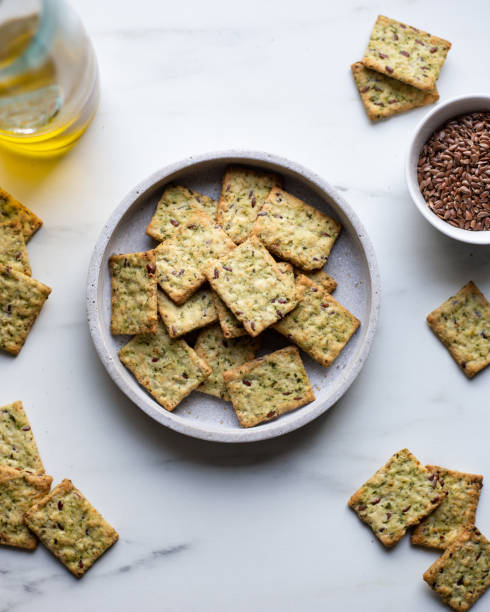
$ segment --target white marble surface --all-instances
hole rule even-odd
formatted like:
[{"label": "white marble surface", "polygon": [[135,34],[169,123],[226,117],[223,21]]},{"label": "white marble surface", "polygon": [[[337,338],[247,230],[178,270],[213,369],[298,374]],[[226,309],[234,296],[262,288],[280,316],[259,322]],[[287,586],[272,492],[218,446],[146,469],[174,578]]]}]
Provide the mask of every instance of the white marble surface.
[{"label": "white marble surface", "polygon": [[[422,461],[482,473],[490,480],[490,458],[488,450],[490,369],[469,382],[425,325],[426,314],[471,278],[490,296],[490,248],[463,245],[437,234],[413,208],[405,188],[401,166],[410,134],[427,109],[415,111],[375,126],[369,125],[353,85],[348,65],[360,58],[377,13],[384,13],[447,38],[454,43],[438,84],[442,100],[465,92],[489,90],[490,6],[485,0],[461,2],[442,0],[347,1],[332,3],[316,0],[233,3],[221,1],[77,0],[76,5],[94,41],[102,74],[102,101],[90,131],[64,159],[51,163],[22,161],[0,154],[0,183],[39,213],[46,223],[28,247],[35,276],[55,289],[21,354],[16,360],[0,354],[0,404],[23,399],[47,469],[56,481],[69,476],[119,530],[121,540],[78,582],[40,546],[34,554],[0,549],[0,611],[30,612],[71,610],[224,611],[384,611],[443,610],[420,577],[438,554],[411,547],[406,537],[393,551],[385,551],[345,505],[349,495],[395,451],[407,445]],[[98,361],[88,333],[84,308],[85,277],[92,246],[109,213],[134,184],[157,168],[194,153],[234,147],[260,149],[286,156],[313,169],[340,189],[365,223],[379,258],[383,292],[380,326],[369,358],[357,381],[336,407],[304,429],[275,441],[241,446],[226,446],[190,440],[161,427],[142,414],[116,389]],[[482,531],[490,535],[490,491],[484,486],[477,518]],[[482,612],[490,607],[488,594],[474,609]]]}]

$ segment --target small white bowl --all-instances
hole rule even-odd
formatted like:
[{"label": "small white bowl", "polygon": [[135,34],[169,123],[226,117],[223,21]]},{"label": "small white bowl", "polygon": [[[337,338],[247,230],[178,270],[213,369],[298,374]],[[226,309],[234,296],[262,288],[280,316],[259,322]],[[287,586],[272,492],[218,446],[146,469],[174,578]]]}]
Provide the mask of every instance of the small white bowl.
[{"label": "small white bowl", "polygon": [[474,231],[457,228],[444,221],[431,211],[421,193],[417,178],[417,167],[420,151],[433,132],[440,127],[450,119],[459,115],[481,111],[490,112],[490,94],[466,94],[452,99],[439,105],[426,115],[418,125],[416,129],[406,157],[405,170],[406,180],[409,192],[414,203],[420,212],[436,229],[449,236],[460,241],[468,243],[486,245],[490,244],[490,230]]}]

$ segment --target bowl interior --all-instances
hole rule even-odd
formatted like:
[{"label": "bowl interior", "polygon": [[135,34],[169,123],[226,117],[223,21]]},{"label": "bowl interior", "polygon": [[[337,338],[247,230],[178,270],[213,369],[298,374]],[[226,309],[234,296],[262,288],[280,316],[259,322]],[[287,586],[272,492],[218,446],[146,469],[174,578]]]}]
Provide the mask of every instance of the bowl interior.
[{"label": "bowl interior", "polygon": [[[378,303],[377,286],[373,287],[373,274],[378,282],[374,255],[366,252],[367,241],[356,217],[345,212],[349,208],[334,192],[328,193],[312,180],[289,168],[276,163],[239,158],[227,158],[197,162],[172,172],[153,177],[130,194],[115,212],[103,232],[95,251],[89,275],[89,320],[93,337],[100,356],[114,380],[129,397],[156,420],[184,433],[202,438],[226,441],[246,441],[271,437],[292,430],[313,419],[337,400],[357,374],[373,335]],[[153,214],[164,185],[172,180],[215,198],[219,198],[221,179],[228,163],[244,163],[251,167],[275,170],[283,176],[285,189],[341,221],[343,229],[330,257],[326,270],[339,284],[334,296],[362,322],[360,328],[330,369],[325,369],[303,353],[302,356],[316,396],[313,403],[281,417],[277,420],[249,429],[241,429],[231,404],[195,391],[171,413],[162,408],[135,380],[118,359],[117,352],[130,338],[110,335],[111,287],[108,260],[112,254],[152,249],[157,243],[145,234],[145,229]],[[290,344],[275,331],[267,330],[261,337],[260,355]]]},{"label": "bowl interior", "polygon": [[461,241],[476,244],[490,244],[490,231],[486,230],[480,231],[472,231],[454,227],[440,218],[430,210],[420,190],[417,178],[417,167],[420,151],[433,132],[439,128],[447,121],[459,115],[481,111],[490,112],[490,96],[482,94],[475,94],[457,98],[435,108],[423,119],[417,128],[407,156],[406,173],[407,185],[411,196],[418,209],[429,222],[440,231],[445,234]]}]

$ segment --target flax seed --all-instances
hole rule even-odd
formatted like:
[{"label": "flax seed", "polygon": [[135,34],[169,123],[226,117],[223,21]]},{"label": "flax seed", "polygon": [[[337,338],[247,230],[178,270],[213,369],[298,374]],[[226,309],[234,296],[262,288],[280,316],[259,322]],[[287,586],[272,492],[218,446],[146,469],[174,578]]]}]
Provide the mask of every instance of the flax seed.
[{"label": "flax seed", "polygon": [[454,226],[473,231],[490,230],[490,112],[477,112],[453,118],[432,134],[422,149],[418,160],[417,174],[420,190],[430,209],[439,217]]}]

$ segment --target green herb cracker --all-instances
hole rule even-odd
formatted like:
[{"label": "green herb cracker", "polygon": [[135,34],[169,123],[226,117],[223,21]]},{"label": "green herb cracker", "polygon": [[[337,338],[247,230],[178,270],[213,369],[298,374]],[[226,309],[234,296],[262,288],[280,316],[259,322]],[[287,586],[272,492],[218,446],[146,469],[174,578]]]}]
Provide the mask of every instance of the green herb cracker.
[{"label": "green herb cracker", "polygon": [[348,505],[358,514],[359,518],[371,528],[378,539],[387,547],[393,547],[406,533],[407,528],[418,523],[441,504],[446,494],[439,482],[433,488],[433,481],[430,473],[406,448],[397,453],[364,484],[349,500]]},{"label": "green herb cracker", "polygon": [[[247,335],[247,332],[241,323],[221,299],[216,292],[213,291],[213,300],[218,316],[219,322],[225,338],[233,338]],[[282,277],[284,282],[289,285],[294,284],[294,274],[292,266],[285,262],[277,262],[278,269],[283,276]]]},{"label": "green herb cracker", "polygon": [[49,493],[52,481],[51,476],[35,474],[15,468],[0,465],[0,544],[34,550],[37,545],[37,538],[32,534],[24,523],[24,513],[35,503]]},{"label": "green herb cracker", "polygon": [[452,43],[418,29],[380,15],[375,23],[362,63],[369,68],[429,93],[434,91],[436,81]]},{"label": "green herb cracker", "polygon": [[156,333],[158,319],[157,306],[156,257],[154,250],[145,252],[114,255],[109,260],[112,282],[112,301],[111,334],[120,334]]},{"label": "green herb cracker", "polygon": [[115,543],[119,537],[117,533],[69,480],[65,479],[52,490],[48,495],[38,502],[26,512],[25,521],[30,530],[34,532],[49,551],[73,574],[77,577],[81,577],[107,549]]},{"label": "green herb cracker", "polygon": [[474,526],[477,507],[483,482],[483,476],[463,473],[436,466],[427,465],[427,469],[430,473],[434,489],[438,481],[447,490],[447,496],[436,510],[425,519],[416,527],[411,536],[411,543],[438,549],[445,549],[454,542],[463,527]]},{"label": "green herb cracker", "polygon": [[229,394],[240,423],[244,427],[251,427],[276,418],[285,413],[298,408],[316,400],[297,348],[290,346],[224,372],[223,377]]},{"label": "green herb cracker", "polygon": [[274,325],[275,329],[299,346],[319,363],[328,368],[337,357],[360,325],[360,321],[338,302],[324,289],[301,274],[297,281],[297,286],[302,289],[303,298],[295,309]]},{"label": "green herb cracker", "polygon": [[14,355],[19,353],[28,335],[31,328],[50,293],[51,289],[45,285],[20,272],[15,271],[9,266],[0,265],[0,348]]},{"label": "green herb cracker", "polygon": [[214,325],[204,330],[199,334],[195,346],[196,353],[207,362],[212,369],[212,373],[201,385],[197,390],[218,397],[226,401],[230,400],[223,377],[223,372],[254,359],[258,346],[259,341],[248,336],[236,338],[225,338],[219,325]]},{"label": "green herb cracker", "polygon": [[0,263],[24,274],[30,276],[31,272],[28,256],[21,224],[19,220],[13,220],[5,223],[0,223]]},{"label": "green herb cracker", "polygon": [[430,92],[423,91],[379,72],[367,68],[360,62],[355,62],[351,67],[355,82],[361,97],[364,106],[370,120],[375,121],[393,116],[402,112],[434,103],[440,98],[436,89]]},{"label": "green herb cracker", "polygon": [[205,271],[209,281],[212,287],[245,328],[250,335],[256,336],[266,328],[279,320],[295,307],[301,297],[295,287],[294,282],[287,282],[288,275],[283,273],[268,251],[256,237],[251,237],[228,255],[217,261],[210,262]]},{"label": "green herb cracker", "polygon": [[5,191],[0,188],[0,222],[5,222],[19,219],[21,223],[25,241],[28,242],[31,237],[42,225],[42,220],[35,215],[35,214]]},{"label": "green herb cracker", "polygon": [[171,338],[175,338],[194,330],[203,327],[216,321],[218,317],[213,301],[211,290],[209,288],[200,290],[194,294],[182,305],[177,305],[165,295],[162,291],[158,291],[158,310]]},{"label": "green herb cracker", "polygon": [[282,183],[281,179],[276,174],[256,171],[248,168],[233,166],[227,169],[223,179],[221,195],[219,200],[217,218],[218,222],[235,243],[239,244],[246,240],[250,234],[253,225],[272,187],[280,187]]},{"label": "green herb cracker", "polygon": [[205,212],[214,221],[216,221],[217,207],[217,202],[211,198],[196,192],[186,187],[171,184],[166,187],[159,201],[155,212],[150,223],[146,229],[146,233],[150,236],[159,241],[163,241],[173,236],[178,228],[197,212]]},{"label": "green herb cracker", "polygon": [[18,468],[40,474],[45,472],[32,431],[21,401],[17,401],[11,404],[0,407],[0,465]]},{"label": "green herb cracker", "polygon": [[224,256],[235,248],[235,245],[219,226],[214,223],[206,213],[195,213],[189,220],[182,224],[175,235],[171,238],[163,242],[155,249],[157,260],[157,276],[158,282],[162,289],[178,304],[184,303],[206,280],[204,269],[209,262]]},{"label": "green herb cracker", "polygon": [[474,283],[470,281],[455,295],[451,297],[438,308],[428,315],[427,322],[434,332],[443,343],[466,375],[471,378],[490,364],[490,304]]},{"label": "green herb cracker", "polygon": [[456,539],[423,575],[424,579],[442,599],[448,605],[457,612],[464,612],[470,609],[475,602],[483,595],[490,585],[490,543],[479,531],[476,527],[468,527],[461,532]]},{"label": "green herb cracker", "polygon": [[275,256],[291,262],[296,266],[305,270],[313,270],[322,268],[326,262],[329,254],[341,230],[341,225],[332,218],[288,193],[278,188],[273,188],[259,214],[253,228],[253,232]]},{"label": "green herb cracker", "polygon": [[172,411],[180,402],[203,382],[211,373],[211,368],[183,339],[171,339],[161,321],[158,326],[157,333],[137,335],[119,351],[120,360],[132,373],[140,385],[146,389],[166,410]]}]

